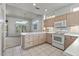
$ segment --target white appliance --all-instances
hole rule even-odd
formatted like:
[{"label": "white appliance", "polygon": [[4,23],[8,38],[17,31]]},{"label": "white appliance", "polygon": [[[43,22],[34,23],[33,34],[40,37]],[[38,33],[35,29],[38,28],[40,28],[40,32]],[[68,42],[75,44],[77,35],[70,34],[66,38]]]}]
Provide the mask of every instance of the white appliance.
[{"label": "white appliance", "polygon": [[57,28],[66,27],[67,25],[66,24],[66,20],[61,20],[63,21],[58,21],[54,23],[54,27]]},{"label": "white appliance", "polygon": [[55,42],[63,45],[64,43],[64,35],[60,34],[54,34],[54,40],[52,41],[56,41]]},{"label": "white appliance", "polygon": [[64,50],[64,39],[65,41],[64,33],[67,32],[66,20],[62,21],[59,21],[54,23],[54,27],[55,33],[53,34],[54,36],[53,35],[54,38],[52,40],[52,45],[63,50]]},{"label": "white appliance", "polygon": [[54,33],[54,37],[52,41],[52,45],[63,50],[64,50],[64,41],[65,39],[64,34],[62,34]]}]

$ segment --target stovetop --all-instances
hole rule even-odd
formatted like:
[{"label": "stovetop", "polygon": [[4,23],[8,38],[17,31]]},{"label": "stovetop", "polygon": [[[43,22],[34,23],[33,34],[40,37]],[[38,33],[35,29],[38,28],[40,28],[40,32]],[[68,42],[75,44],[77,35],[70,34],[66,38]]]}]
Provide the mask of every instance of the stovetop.
[{"label": "stovetop", "polygon": [[54,34],[64,35],[66,32],[55,32]]}]

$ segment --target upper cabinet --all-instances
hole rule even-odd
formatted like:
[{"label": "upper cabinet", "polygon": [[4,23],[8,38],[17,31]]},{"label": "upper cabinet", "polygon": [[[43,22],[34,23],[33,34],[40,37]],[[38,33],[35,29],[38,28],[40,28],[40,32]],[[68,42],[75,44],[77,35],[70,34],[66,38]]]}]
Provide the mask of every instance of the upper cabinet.
[{"label": "upper cabinet", "polygon": [[44,27],[53,27],[53,18],[49,18],[51,19],[46,19],[44,22]]},{"label": "upper cabinet", "polygon": [[67,14],[67,24],[70,28],[70,26],[74,26],[79,25],[79,11],[78,11],[76,12],[75,12]]},{"label": "upper cabinet", "polygon": [[66,20],[67,25],[68,27],[72,26],[76,26],[79,25],[79,11],[75,12],[74,12],[63,15],[60,16],[56,16],[55,18],[46,19],[44,22],[44,27],[53,27],[54,26],[54,22],[65,20]]},{"label": "upper cabinet", "polygon": [[66,14],[65,15],[57,16],[55,18],[54,22],[65,20],[66,20],[67,17]]},{"label": "upper cabinet", "polygon": [[46,19],[44,22],[44,27],[53,27],[54,26],[54,22],[61,21],[62,20],[66,20],[67,16],[65,15],[60,15],[62,16],[57,16],[54,18]]}]

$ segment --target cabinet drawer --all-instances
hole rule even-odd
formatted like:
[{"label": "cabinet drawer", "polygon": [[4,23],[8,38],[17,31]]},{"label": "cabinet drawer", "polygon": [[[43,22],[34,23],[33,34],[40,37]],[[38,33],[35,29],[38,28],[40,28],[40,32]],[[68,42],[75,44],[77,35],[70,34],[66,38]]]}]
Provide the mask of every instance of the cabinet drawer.
[{"label": "cabinet drawer", "polygon": [[37,41],[35,41],[33,42],[34,46],[39,44],[39,42]]},{"label": "cabinet drawer", "polygon": [[32,42],[30,42],[30,47],[34,46],[34,43]]}]

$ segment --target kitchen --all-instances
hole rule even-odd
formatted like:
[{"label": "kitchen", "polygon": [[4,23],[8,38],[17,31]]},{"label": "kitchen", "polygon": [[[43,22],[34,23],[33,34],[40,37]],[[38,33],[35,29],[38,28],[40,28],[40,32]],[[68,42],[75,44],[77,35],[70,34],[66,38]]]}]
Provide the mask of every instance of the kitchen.
[{"label": "kitchen", "polygon": [[7,3],[6,6],[6,14],[5,12],[6,16],[5,23],[5,28],[4,32],[5,36],[3,42],[4,40],[3,49],[3,56],[79,56],[78,50],[79,44],[78,45],[79,37],[79,15],[78,17],[79,13],[79,4],[77,3],[54,3],[56,4],[52,3],[23,3],[25,4],[11,3],[12,4]]}]

